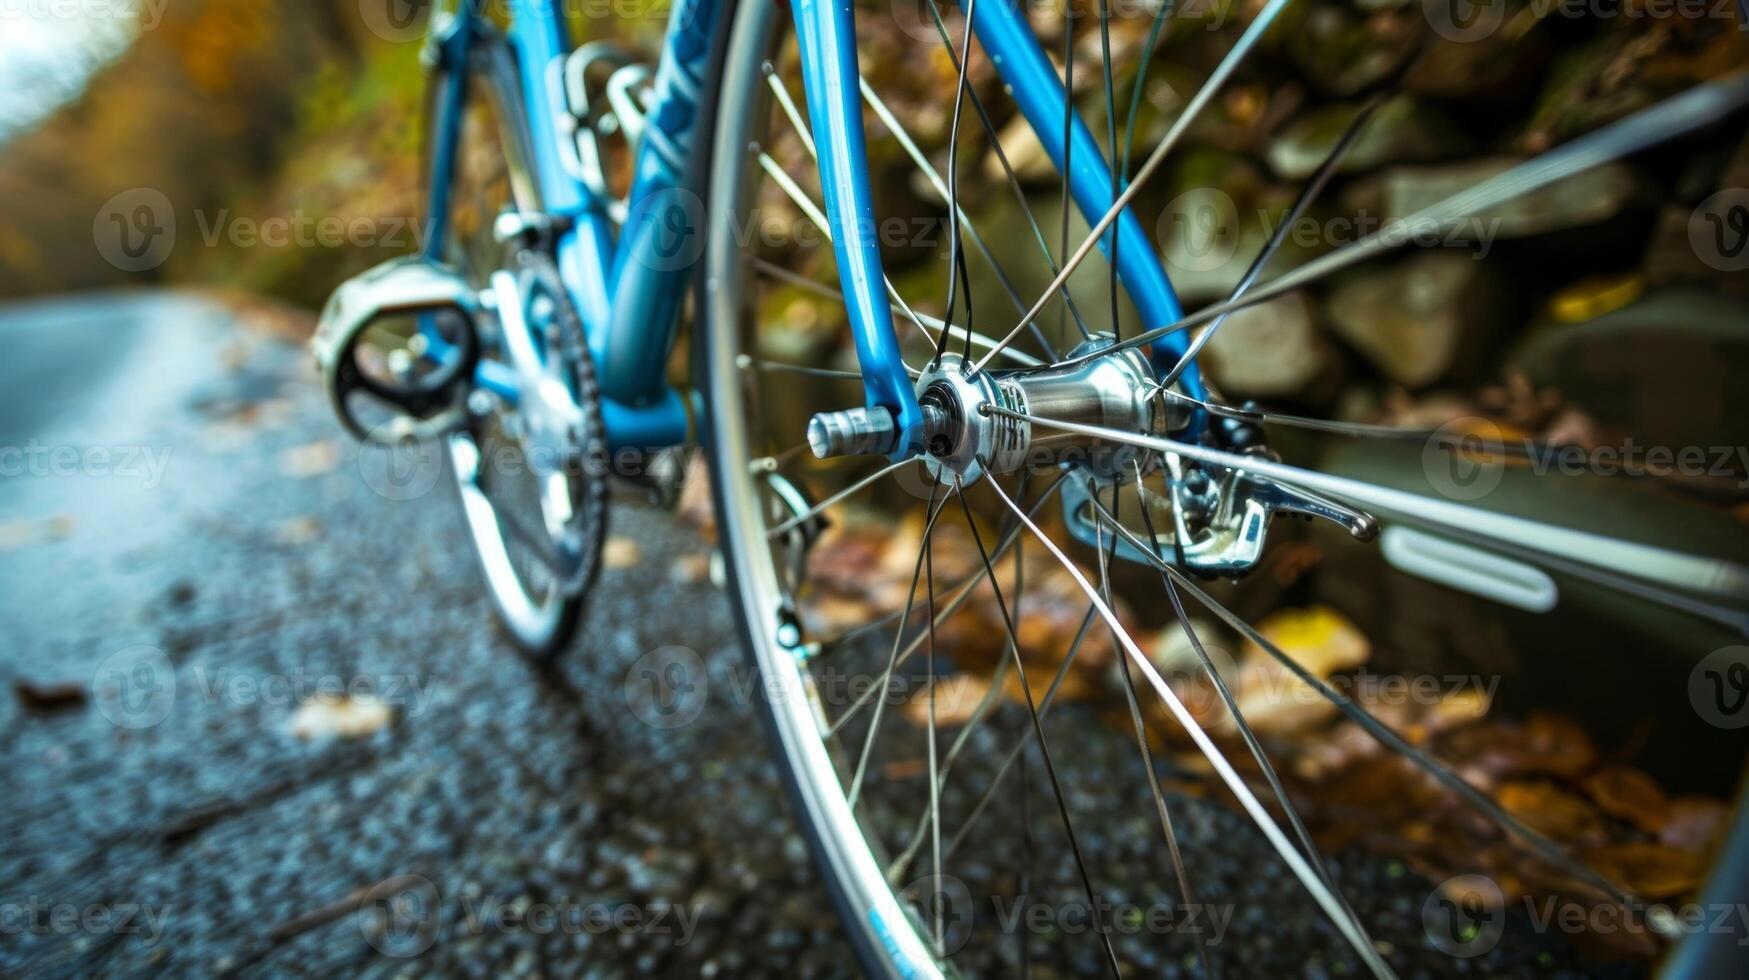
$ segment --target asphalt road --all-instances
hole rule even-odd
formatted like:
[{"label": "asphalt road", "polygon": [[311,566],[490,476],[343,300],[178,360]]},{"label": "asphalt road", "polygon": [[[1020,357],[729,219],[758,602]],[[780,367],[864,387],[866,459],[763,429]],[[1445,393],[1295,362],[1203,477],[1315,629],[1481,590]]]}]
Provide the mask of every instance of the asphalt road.
[{"label": "asphalt road", "polygon": [[[386,483],[336,431],[302,351],[200,300],[144,294],[53,302],[0,310],[0,553],[1,675],[11,687],[0,713],[0,974],[479,975],[848,975],[853,967],[769,760],[722,595],[694,569],[709,549],[697,533],[644,504],[618,502],[611,533],[637,543],[638,559],[605,571],[580,640],[559,669],[543,671],[516,657],[493,628],[448,486],[417,493]],[[1359,966],[1242,819],[1218,805],[1184,799],[1178,819],[1200,898],[1231,917],[1218,951],[1228,976],[1352,974]],[[1334,868],[1403,975],[1549,973],[1568,958],[1558,943],[1513,931],[1484,957],[1453,961],[1435,948],[1421,915],[1431,885],[1381,860],[1342,854]],[[1081,844],[1108,882],[1161,860],[1131,747],[1083,726],[1070,805],[1093,818]],[[629,708],[626,693],[649,651],[680,645],[710,666],[680,718]],[[390,722],[361,737],[303,737],[299,701],[340,684],[371,693],[394,708]],[[1194,947],[1186,935],[1141,933],[1119,944],[1139,976],[1191,973]],[[1091,942],[1057,957],[1062,921],[1039,936],[1035,974],[1102,969]],[[977,843],[963,860],[974,891],[999,877],[1006,839]],[[1016,969],[1014,942],[973,948],[972,966],[994,974]],[[1037,891],[1074,899],[1073,874],[1040,869]],[[1086,722],[1066,706],[1052,724]],[[1119,883],[1114,901],[1148,894]]]}]

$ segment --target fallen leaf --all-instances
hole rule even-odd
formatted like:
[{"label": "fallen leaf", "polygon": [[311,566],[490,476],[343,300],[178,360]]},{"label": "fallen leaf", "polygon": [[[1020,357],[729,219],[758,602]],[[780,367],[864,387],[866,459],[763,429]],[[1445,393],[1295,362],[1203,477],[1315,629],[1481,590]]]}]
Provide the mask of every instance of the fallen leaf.
[{"label": "fallen leaf", "polygon": [[1502,808],[1533,829],[1561,841],[1602,840],[1603,828],[1599,813],[1584,798],[1546,781],[1507,782],[1498,787],[1494,795]]},{"label": "fallen leaf", "polygon": [[[1334,715],[1336,708],[1254,642],[1247,642],[1242,655],[1235,698],[1242,716],[1258,733],[1278,735],[1300,730]],[[1256,626],[1259,632],[1309,673],[1321,679],[1361,666],[1370,656],[1370,643],[1357,627],[1339,613],[1324,605],[1302,609],[1278,611]]]},{"label": "fallen leaf", "polygon": [[703,582],[709,579],[712,553],[708,553],[685,555],[676,560],[670,571],[670,577],[673,581],[684,584],[695,584]]},{"label": "fallen leaf", "polygon": [[635,540],[624,536],[610,535],[603,545],[602,564],[609,569],[621,569],[635,566],[642,561],[642,549]]},{"label": "fallen leaf", "polygon": [[716,535],[715,514],[708,469],[703,453],[694,453],[688,462],[676,508],[676,517],[683,522],[691,524],[709,539],[714,540]]},{"label": "fallen leaf", "polygon": [[372,695],[320,697],[301,702],[290,723],[292,734],[301,740],[309,741],[334,737],[349,739],[368,736],[387,726],[393,715],[391,708]]},{"label": "fallen leaf", "polygon": [[280,522],[274,529],[274,540],[282,545],[295,546],[307,545],[322,537],[323,527],[320,521],[313,516],[308,515]]},{"label": "fallen leaf", "polygon": [[1671,800],[1666,809],[1666,821],[1657,834],[1661,843],[1687,851],[1705,854],[1711,850],[1728,824],[1730,810],[1723,802],[1710,798],[1695,796],[1682,796]]},{"label": "fallen leaf", "polygon": [[284,475],[296,478],[307,478],[328,473],[337,467],[341,458],[341,449],[339,443],[333,440],[321,440],[281,450],[278,457],[279,468]]},{"label": "fallen leaf", "polygon": [[913,758],[915,759],[895,760],[885,763],[882,768],[883,776],[889,780],[896,781],[914,778],[925,775],[927,771],[928,762],[926,758]]},{"label": "fallen leaf", "polygon": [[1626,820],[1645,831],[1655,834],[1666,822],[1668,801],[1660,787],[1643,771],[1622,766],[1611,766],[1592,773],[1583,780],[1583,788],[1603,813]]},{"label": "fallen leaf", "polygon": [[0,552],[13,551],[63,539],[71,535],[75,525],[74,519],[69,515],[57,514],[43,520],[31,520],[0,523]]},{"label": "fallen leaf", "polygon": [[[987,678],[968,672],[961,672],[937,679],[934,687],[936,728],[958,727],[968,722],[991,687]],[[915,694],[907,701],[902,710],[905,717],[920,728],[926,728],[929,720],[929,697],[926,689]]]},{"label": "fallen leaf", "polygon": [[66,681],[41,683],[26,679],[18,679],[13,682],[14,692],[21,705],[29,710],[41,712],[63,710],[83,705],[87,695],[87,686],[76,682]]},{"label": "fallen leaf", "polygon": [[1701,855],[1660,844],[1641,842],[1629,842],[1594,848],[1586,853],[1586,862],[1597,870],[1643,898],[1655,899],[1672,897],[1688,892],[1700,884],[1704,865]]},{"label": "fallen leaf", "polygon": [[875,612],[869,604],[861,600],[827,593],[814,595],[804,600],[802,610],[804,624],[809,632],[825,636],[844,632],[867,623],[875,616]]}]

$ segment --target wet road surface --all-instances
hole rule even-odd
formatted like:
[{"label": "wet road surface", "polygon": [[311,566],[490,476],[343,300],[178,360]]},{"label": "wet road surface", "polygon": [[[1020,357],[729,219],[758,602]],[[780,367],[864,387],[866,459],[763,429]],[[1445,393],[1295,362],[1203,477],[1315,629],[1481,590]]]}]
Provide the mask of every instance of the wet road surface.
[{"label": "wet road surface", "polygon": [[[516,657],[493,627],[447,481],[389,481],[336,432],[302,350],[199,299],[138,294],[1,309],[0,444],[15,450],[0,481],[0,601],[8,626],[0,672],[12,688],[0,707],[0,973],[616,976],[620,974],[838,976],[854,969],[770,761],[723,595],[696,572],[710,546],[696,532],[643,503],[616,501],[611,533],[637,543],[638,559],[605,571],[579,639],[560,668],[543,671]],[[1242,818],[1215,804],[1174,802],[1199,899],[1227,915],[1217,948],[1227,976],[1354,974],[1359,966]],[[1068,705],[1050,717],[1085,763],[1066,781],[1073,809],[1091,816],[1081,843],[1113,902],[1142,900],[1122,871],[1163,863],[1132,747],[1120,734],[1095,735]],[[1332,867],[1403,975],[1545,973],[1567,957],[1546,941],[1514,934],[1483,958],[1453,961],[1433,948],[1421,916],[1431,886],[1385,861],[1345,854]],[[970,948],[972,967],[1003,974],[1033,955],[1035,975],[1102,970],[1100,954],[1058,913],[1021,954],[1011,936]],[[308,737],[299,701],[339,686],[370,693],[394,709],[391,722],[362,737]],[[676,645],[697,652],[709,674],[658,708],[629,697],[650,651]],[[1196,949],[1186,934],[1142,930],[1119,941],[1140,976],[1189,974]],[[975,890],[1003,887],[1014,840],[995,834],[968,850],[959,869]],[[1072,869],[1040,867],[1034,889],[1060,913],[1079,893]],[[969,907],[987,923],[1005,910],[980,897]]]}]

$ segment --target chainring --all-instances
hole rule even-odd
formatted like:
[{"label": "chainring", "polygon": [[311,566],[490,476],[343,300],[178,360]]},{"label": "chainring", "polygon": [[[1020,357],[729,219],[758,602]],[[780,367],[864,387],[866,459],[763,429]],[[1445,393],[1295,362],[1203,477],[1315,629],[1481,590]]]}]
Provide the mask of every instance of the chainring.
[{"label": "chainring", "polygon": [[[494,503],[494,509],[503,525],[526,545],[546,551],[545,563],[560,591],[569,598],[583,595],[596,578],[606,531],[607,487],[604,463],[607,457],[599,387],[585,340],[580,317],[552,257],[544,251],[524,247],[512,257],[509,269],[517,278],[522,297],[545,296],[553,305],[541,324],[547,352],[558,352],[564,379],[576,406],[575,420],[564,428],[558,467],[562,470],[569,493],[570,515],[563,522],[562,537],[556,539],[546,526],[530,526]],[[479,427],[483,420],[475,419],[475,438],[483,443]],[[527,446],[523,444],[524,462],[527,466]]]}]

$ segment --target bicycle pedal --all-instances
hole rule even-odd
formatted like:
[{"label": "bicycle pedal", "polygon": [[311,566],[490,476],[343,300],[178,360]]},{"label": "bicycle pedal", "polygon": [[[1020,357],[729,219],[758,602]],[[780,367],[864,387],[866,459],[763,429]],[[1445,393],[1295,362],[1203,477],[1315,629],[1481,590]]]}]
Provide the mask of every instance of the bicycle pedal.
[{"label": "bicycle pedal", "polygon": [[691,453],[685,447],[671,447],[651,453],[641,454],[634,459],[610,458],[608,477],[614,492],[642,495],[654,506],[671,510],[678,504],[684,485]]},{"label": "bicycle pedal", "polygon": [[383,263],[343,283],[327,301],[309,345],[341,426],[361,441],[388,444],[440,436],[463,425],[467,417],[466,403],[481,348],[479,320],[483,315],[480,295],[453,268],[422,257],[405,257]]}]

